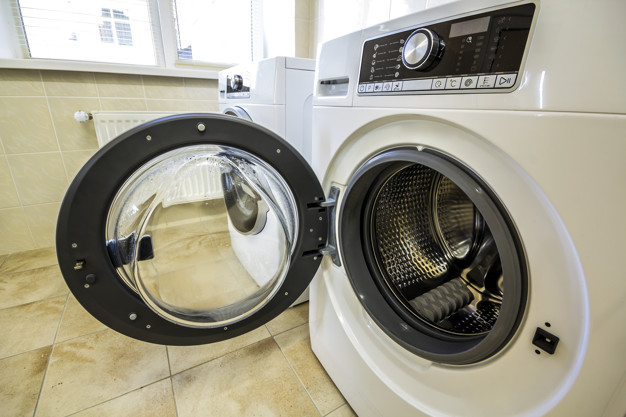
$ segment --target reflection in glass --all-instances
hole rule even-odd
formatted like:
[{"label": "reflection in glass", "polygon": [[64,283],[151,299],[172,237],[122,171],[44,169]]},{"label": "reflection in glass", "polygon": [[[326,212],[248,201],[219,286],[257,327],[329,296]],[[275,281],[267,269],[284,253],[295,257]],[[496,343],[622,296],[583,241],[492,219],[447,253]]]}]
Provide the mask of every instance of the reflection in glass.
[{"label": "reflection in glass", "polygon": [[203,328],[226,326],[249,316],[262,307],[275,295],[285,278],[296,237],[297,211],[293,196],[279,174],[266,163],[243,151],[223,146],[202,145],[182,148],[164,154],[146,163],[121,186],[110,208],[106,228],[107,247],[112,260],[123,282],[139,294],[146,304],[161,316],[180,325]]}]

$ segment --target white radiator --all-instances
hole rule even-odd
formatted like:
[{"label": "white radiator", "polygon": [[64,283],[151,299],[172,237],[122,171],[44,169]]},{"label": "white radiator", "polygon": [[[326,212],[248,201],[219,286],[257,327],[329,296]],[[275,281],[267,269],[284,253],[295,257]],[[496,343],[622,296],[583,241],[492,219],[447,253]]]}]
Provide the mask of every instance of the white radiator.
[{"label": "white radiator", "polygon": [[[163,203],[164,207],[173,205],[223,198],[223,192],[218,169],[211,170],[198,171],[196,175],[186,176],[183,182],[178,184],[175,189],[171,190]],[[96,111],[92,113],[98,144],[100,148],[123,133],[135,127],[152,120],[175,114],[171,112],[145,112],[137,111],[131,112],[109,111]]]},{"label": "white radiator", "polygon": [[177,113],[167,112],[148,112],[136,111],[132,112],[108,111],[95,111],[92,112],[98,144],[100,148],[121,134],[133,128],[149,121],[171,115]]}]

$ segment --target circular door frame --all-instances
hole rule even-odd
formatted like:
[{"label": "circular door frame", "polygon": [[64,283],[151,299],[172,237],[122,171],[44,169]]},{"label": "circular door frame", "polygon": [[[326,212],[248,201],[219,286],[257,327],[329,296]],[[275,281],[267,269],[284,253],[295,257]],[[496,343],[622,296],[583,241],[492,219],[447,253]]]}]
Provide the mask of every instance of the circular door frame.
[{"label": "circular door frame", "polygon": [[[359,168],[351,178],[344,194],[338,221],[339,239],[343,262],[352,287],[361,303],[369,315],[386,334],[407,350],[428,360],[448,365],[467,365],[485,360],[499,352],[512,338],[520,325],[527,306],[528,288],[528,273],[524,248],[514,223],[500,200],[484,181],[459,161],[437,150],[424,147],[391,148],[373,157]],[[482,214],[490,228],[501,256],[504,268],[515,276],[512,280],[512,301],[503,307],[502,316],[488,335],[470,335],[460,337],[438,331],[416,319],[395,300],[389,288],[382,284],[383,280],[376,268],[369,236],[369,216],[374,200],[373,196],[392,173],[412,164],[421,164],[450,178],[470,199]],[[342,242],[351,242],[347,246]]]},{"label": "circular door frame", "polygon": [[[316,176],[306,161],[295,148],[271,131],[249,121],[218,114],[186,114],[166,117],[144,124],[121,135],[101,149],[84,165],[68,188],[61,206],[57,224],[56,243],[58,261],[63,275],[71,291],[86,310],[104,324],[120,333],[147,342],[172,345],[191,345],[211,343],[231,338],[255,329],[272,319],[290,306],[307,287],[319,266],[322,257],[317,255],[326,242],[328,230],[328,210],[319,204],[324,200],[323,191]],[[198,329],[178,325],[163,318],[149,308],[134,291],[122,282],[108,254],[105,236],[105,226],[110,204],[122,184],[141,166],[159,155],[177,148],[205,144],[233,147],[253,154],[273,167],[284,179],[294,196],[298,211],[299,228],[288,273],[276,296],[254,314],[226,327]]]},{"label": "circular door frame", "polygon": [[223,114],[240,118],[250,121],[252,121],[252,119],[246,110],[239,106],[233,106],[227,108],[222,111]]}]

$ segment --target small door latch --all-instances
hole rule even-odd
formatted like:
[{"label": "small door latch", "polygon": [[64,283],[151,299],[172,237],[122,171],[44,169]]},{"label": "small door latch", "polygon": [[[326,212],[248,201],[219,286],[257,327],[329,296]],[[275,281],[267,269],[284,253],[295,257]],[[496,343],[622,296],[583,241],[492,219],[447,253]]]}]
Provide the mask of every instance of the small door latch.
[{"label": "small door latch", "polygon": [[[532,343],[549,354],[554,354],[560,338],[543,329],[538,327],[533,338]],[[539,353],[539,351],[536,352]]]}]

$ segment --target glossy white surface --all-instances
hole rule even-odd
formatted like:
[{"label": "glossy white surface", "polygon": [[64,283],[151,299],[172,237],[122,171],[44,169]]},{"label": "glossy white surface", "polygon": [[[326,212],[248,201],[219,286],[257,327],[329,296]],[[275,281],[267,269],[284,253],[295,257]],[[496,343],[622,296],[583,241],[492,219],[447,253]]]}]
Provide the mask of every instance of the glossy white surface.
[{"label": "glossy white surface", "polygon": [[[315,61],[309,59],[289,57],[278,57],[236,66],[220,72],[218,84],[218,99],[220,112],[224,112],[228,108],[238,107],[249,115],[251,120],[273,131],[293,145],[309,162],[311,153],[311,119],[312,97]],[[246,98],[227,98],[225,93],[227,77],[241,74],[245,85],[250,87],[250,96]]]},{"label": "glossy white surface", "polygon": [[[617,46],[626,36],[626,28],[618,22],[626,13],[626,3],[613,1],[589,7],[558,0],[538,3],[538,16],[522,72],[520,88],[511,93],[377,97],[357,97],[354,91],[363,40],[378,34],[497,5],[494,1],[477,0],[453,3],[367,29],[324,44],[318,63],[318,80],[350,78],[346,96],[314,96],[313,165],[327,194],[331,185],[343,189],[359,166],[372,156],[390,147],[426,145],[444,151],[465,164],[491,186],[511,215],[524,244],[529,270],[530,290],[526,315],[514,338],[498,356],[478,364],[460,367],[442,366],[420,359],[388,338],[364,311],[343,270],[326,259],[312,286],[310,329],[314,352],[360,417],[433,415],[438,416],[624,416],[626,332],[622,322],[626,314],[626,289],[619,261],[626,248],[621,231],[626,229],[626,194],[621,191],[626,180],[626,88],[618,72],[626,63]],[[536,354],[531,335],[549,321],[551,331],[562,339],[554,355]],[[576,64],[581,46],[604,52],[590,65],[597,65],[603,78],[603,86],[587,74],[589,70]],[[587,26],[589,37],[574,44],[570,38],[576,27]]]},{"label": "glossy white surface", "polygon": [[[362,44],[365,40],[391,31],[420,26],[445,17],[472,14],[476,11],[496,7],[500,2],[492,0],[470,0],[451,3],[383,23],[326,43],[322,46],[321,55],[323,62],[318,61],[318,78],[322,80],[343,77],[349,78],[350,82],[347,96],[340,98],[315,97],[314,105],[353,105],[362,107],[459,108],[474,109],[566,111],[622,114],[626,112],[626,83],[621,82],[625,59],[619,43],[626,35],[621,19],[626,13],[626,3],[621,1],[606,1],[601,5],[586,7],[582,4],[559,0],[538,3],[537,17],[526,59],[522,64],[523,73],[516,93],[467,95],[455,96],[453,104],[447,96],[439,95],[409,96],[378,98],[356,96],[355,92]],[[578,36],[583,26],[585,35]]]},{"label": "glossy white surface", "polygon": [[315,39],[318,51],[322,43],[343,35],[383,22],[444,4],[454,1],[464,1],[462,0],[378,0],[374,1],[366,0],[320,0],[316,2],[317,13],[314,17],[316,26]]}]

